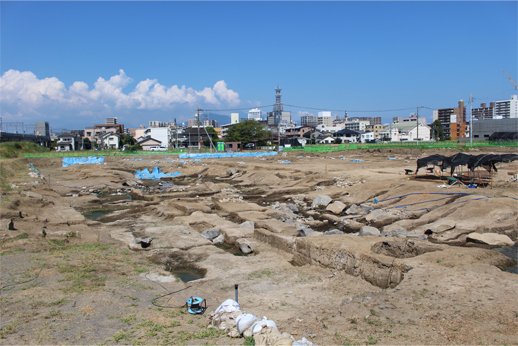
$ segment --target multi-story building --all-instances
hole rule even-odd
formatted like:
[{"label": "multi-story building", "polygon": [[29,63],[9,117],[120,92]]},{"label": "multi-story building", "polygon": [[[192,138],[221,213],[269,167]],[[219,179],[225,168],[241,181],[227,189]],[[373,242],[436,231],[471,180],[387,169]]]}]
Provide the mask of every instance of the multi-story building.
[{"label": "multi-story building", "polygon": [[239,123],[239,113],[231,113],[231,124],[234,124]]},{"label": "multi-story building", "polygon": [[494,114],[492,118],[497,119],[518,118],[518,95],[512,95],[509,100],[499,101],[495,101]]},{"label": "multi-story building", "polygon": [[343,124],[345,129],[347,129],[355,131],[366,131],[366,126],[371,124],[370,123],[369,121],[354,120],[356,121],[350,121],[346,122]]},{"label": "multi-story building", "polygon": [[494,114],[495,102],[491,102],[489,107],[487,107],[486,103],[481,103],[481,104],[480,108],[475,108],[471,110],[471,115],[473,119],[483,120],[488,119],[493,119]]},{"label": "multi-story building", "polygon": [[358,121],[362,121],[367,122],[371,125],[374,125],[381,124],[382,120],[381,117],[351,117],[347,118],[346,116],[345,121],[345,122]]},{"label": "multi-story building", "polygon": [[333,118],[331,114],[331,112],[325,111],[323,112],[318,112],[318,118],[317,120],[319,125],[325,125],[329,127],[332,127],[333,125]]},{"label": "multi-story building", "polygon": [[303,116],[301,118],[301,126],[313,126],[318,125],[318,116],[307,114],[309,115]]},{"label": "multi-story building", "polygon": [[164,127],[168,127],[169,125],[169,123],[160,121],[149,121],[149,127],[155,128]]},{"label": "multi-story building", "polygon": [[379,138],[380,132],[383,131],[383,125],[379,124],[371,124],[365,126],[365,131],[367,132],[371,132],[374,134],[374,138]]},{"label": "multi-story building", "polygon": [[392,122],[394,124],[402,123],[403,122],[403,118],[401,117],[393,117]]},{"label": "multi-story building", "polygon": [[35,122],[35,134],[41,136],[50,137],[50,130],[49,123],[47,122]]},{"label": "multi-story building", "polygon": [[118,118],[116,117],[112,118],[105,118],[105,124],[113,125],[118,124]]},{"label": "multi-story building", "polygon": [[251,120],[262,120],[262,112],[260,109],[256,108],[249,110],[248,115],[248,119]]},{"label": "multi-story building", "polygon": [[218,126],[218,121],[216,120],[204,120],[203,125],[205,127],[210,127],[217,128]]},{"label": "multi-story building", "polygon": [[453,140],[458,140],[466,137],[466,108],[464,105],[464,101],[460,100],[458,103],[458,107],[454,108],[450,108],[435,110],[433,112],[433,120],[439,120],[442,124],[444,136],[449,137]]}]

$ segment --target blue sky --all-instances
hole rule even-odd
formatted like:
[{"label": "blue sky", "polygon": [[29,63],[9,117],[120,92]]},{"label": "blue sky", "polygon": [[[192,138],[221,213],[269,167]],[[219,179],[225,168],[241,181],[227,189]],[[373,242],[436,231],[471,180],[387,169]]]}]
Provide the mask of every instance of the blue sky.
[{"label": "blue sky", "polygon": [[517,1],[469,2],[376,2],[372,1],[330,2],[238,2],[184,2],[170,1],[148,2],[60,2],[20,2],[1,1],[0,110],[3,122],[20,122],[49,121],[52,128],[78,129],[104,122],[104,118],[115,116],[128,127],[147,126],[149,120],[169,121],[175,118],[180,122],[191,119],[197,106],[219,114],[230,114],[229,109],[246,109],[274,104],[277,83],[282,89],[282,100],[296,122],[303,113],[317,114],[318,109],[337,110],[332,113],[341,115],[347,109],[349,116],[381,116],[386,123],[395,116],[409,116],[417,106],[430,107],[420,110],[420,115],[432,121],[432,109],[455,107],[460,98],[467,102],[470,92],[475,99],[474,108],[482,103],[507,99],[516,92],[504,70],[518,83],[518,52]]}]

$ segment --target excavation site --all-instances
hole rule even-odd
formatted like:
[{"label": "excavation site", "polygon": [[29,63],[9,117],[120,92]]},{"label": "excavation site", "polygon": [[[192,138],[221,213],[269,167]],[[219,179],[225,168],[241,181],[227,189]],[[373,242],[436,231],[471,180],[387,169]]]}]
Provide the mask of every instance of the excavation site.
[{"label": "excavation site", "polygon": [[438,169],[438,160],[427,159],[436,154],[444,161],[460,152],[456,149],[435,149],[351,150],[325,153],[291,152],[259,153],[255,156],[182,156],[169,154],[90,157],[36,157],[1,160],[6,183],[2,190],[1,221],[1,344],[159,344],[276,345],[515,344],[518,336],[518,279],[516,263],[518,228],[518,162],[504,155],[514,154],[515,148],[493,147],[466,151],[470,156],[491,155],[503,157],[489,172],[482,164],[470,173],[467,157],[453,171]]}]

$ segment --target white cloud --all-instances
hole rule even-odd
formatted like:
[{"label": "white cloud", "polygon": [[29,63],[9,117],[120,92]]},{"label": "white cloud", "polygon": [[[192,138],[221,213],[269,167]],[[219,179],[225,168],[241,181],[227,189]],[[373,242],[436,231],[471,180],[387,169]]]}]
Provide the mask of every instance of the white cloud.
[{"label": "white cloud", "polygon": [[50,117],[49,108],[56,114],[74,114],[82,117],[89,115],[102,119],[104,113],[130,112],[139,110],[148,111],[169,111],[174,108],[185,106],[193,107],[197,105],[201,107],[212,106],[234,106],[240,103],[239,94],[228,88],[224,80],[216,82],[213,87],[205,87],[201,92],[185,86],[180,87],[176,85],[169,87],[159,84],[156,79],[148,79],[138,82],[133,90],[125,93],[123,89],[127,87],[134,81],[121,69],[118,74],[106,80],[100,76],[91,89],[84,81],[76,81],[67,89],[63,83],[55,77],[39,79],[30,71],[9,70],[0,77],[0,93],[1,115],[10,118],[25,116],[37,116],[41,115]]}]

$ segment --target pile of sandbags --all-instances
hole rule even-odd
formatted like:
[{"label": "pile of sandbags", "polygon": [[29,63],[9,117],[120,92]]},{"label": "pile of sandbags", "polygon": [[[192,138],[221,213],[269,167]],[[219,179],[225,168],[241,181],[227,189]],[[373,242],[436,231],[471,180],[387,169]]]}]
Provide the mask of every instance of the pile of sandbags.
[{"label": "pile of sandbags", "polygon": [[210,327],[214,328],[218,328],[227,332],[230,337],[254,337],[256,346],[262,346],[275,345],[284,346],[301,345],[312,346],[314,344],[304,338],[299,341],[295,341],[293,337],[288,333],[280,333],[274,321],[268,320],[266,316],[261,320],[250,313],[242,312],[240,306],[235,300],[227,299],[209,316],[211,323]]}]

